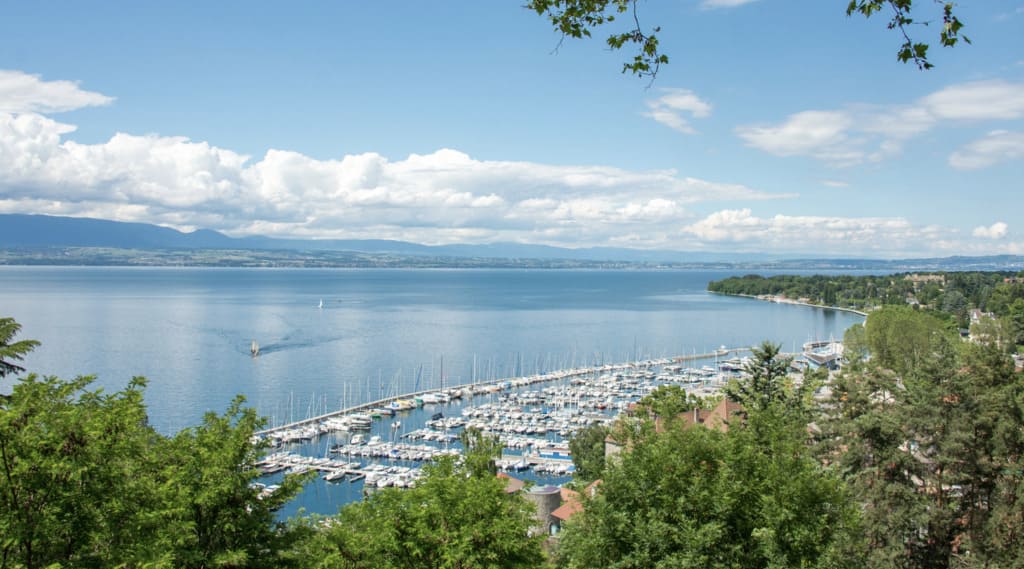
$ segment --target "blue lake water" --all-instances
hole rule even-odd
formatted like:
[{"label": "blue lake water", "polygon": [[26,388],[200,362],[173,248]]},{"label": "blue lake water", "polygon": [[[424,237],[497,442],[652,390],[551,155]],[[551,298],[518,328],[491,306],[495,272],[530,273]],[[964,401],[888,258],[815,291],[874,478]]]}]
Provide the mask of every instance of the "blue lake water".
[{"label": "blue lake water", "polygon": [[[30,371],[67,377],[90,374],[107,390],[121,389],[132,376],[143,375],[150,381],[145,395],[152,426],[167,434],[197,423],[205,411],[222,411],[236,394],[244,394],[251,405],[277,423],[414,390],[599,363],[707,352],[721,345],[741,347],[772,339],[790,351],[809,339],[838,338],[861,317],[849,313],[714,295],[705,291],[707,282],[737,273],[706,271],[247,269],[48,267],[0,267],[0,316],[12,316],[24,326],[19,339],[39,339],[43,344],[25,362]],[[347,498],[316,495],[332,491],[318,486],[302,505],[316,512]],[[250,342],[258,341],[262,355],[250,357]]]}]

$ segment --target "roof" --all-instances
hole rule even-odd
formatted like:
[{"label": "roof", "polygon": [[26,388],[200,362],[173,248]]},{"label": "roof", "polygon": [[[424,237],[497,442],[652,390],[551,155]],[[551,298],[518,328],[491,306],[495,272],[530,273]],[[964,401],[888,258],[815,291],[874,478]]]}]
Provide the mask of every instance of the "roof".
[{"label": "roof", "polygon": [[578,500],[574,499],[565,502],[551,513],[552,516],[563,521],[569,520],[572,516],[581,511],[583,511],[583,504]]},{"label": "roof", "polygon": [[506,480],[505,492],[511,494],[518,492],[525,487],[525,481],[512,477],[507,474],[502,472],[497,474],[497,478]]}]

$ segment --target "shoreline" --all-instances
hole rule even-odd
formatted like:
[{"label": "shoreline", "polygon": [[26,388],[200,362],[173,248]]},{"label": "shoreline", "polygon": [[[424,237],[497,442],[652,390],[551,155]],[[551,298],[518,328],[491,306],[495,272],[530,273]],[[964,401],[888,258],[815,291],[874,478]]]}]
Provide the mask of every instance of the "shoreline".
[{"label": "shoreline", "polygon": [[787,297],[775,295],[753,295],[728,293],[713,291],[707,291],[713,294],[728,296],[745,298],[781,304],[786,304],[826,309],[847,312],[859,315],[866,318],[869,313],[850,308],[822,305],[790,299]]}]

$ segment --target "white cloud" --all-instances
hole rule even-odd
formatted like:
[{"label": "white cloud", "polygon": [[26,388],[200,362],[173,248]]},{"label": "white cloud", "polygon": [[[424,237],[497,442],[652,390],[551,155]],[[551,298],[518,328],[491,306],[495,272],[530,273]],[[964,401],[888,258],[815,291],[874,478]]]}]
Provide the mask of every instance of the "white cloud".
[{"label": "white cloud", "polygon": [[0,70],[0,112],[13,113],[24,113],[28,112],[51,113],[69,111],[90,106],[100,106],[109,104],[115,99],[101,94],[80,89],[77,82],[63,80],[55,81],[44,81],[38,76],[14,70]]},{"label": "white cloud", "polygon": [[845,188],[849,186],[849,183],[843,181],[833,180],[822,180],[821,183],[827,187],[836,188]]},{"label": "white cloud", "polygon": [[[906,105],[888,106],[858,104],[835,110],[814,110],[795,113],[779,124],[740,126],[735,133],[750,146],[778,156],[808,156],[834,166],[848,166],[877,161],[899,154],[907,140],[943,124],[997,120],[1014,120],[1024,117],[1024,84],[997,80],[974,82],[949,86]],[[995,163],[967,158],[960,164],[979,164],[965,167],[980,167]],[[1002,148],[1006,149],[1007,142],[1004,138]]]},{"label": "white cloud", "polygon": [[727,8],[741,6],[758,0],[703,0],[701,4],[701,8],[708,9]]},{"label": "white cloud", "polygon": [[933,251],[934,244],[940,237],[952,235],[952,230],[931,226],[916,226],[906,219],[898,217],[889,218],[879,217],[853,218],[817,216],[793,216],[780,214],[769,217],[756,217],[749,208],[730,210],[721,210],[683,228],[682,232],[705,242],[729,244],[731,248],[764,251],[812,251],[823,255],[834,254],[848,254],[889,256],[926,254]]},{"label": "white cloud", "polygon": [[662,89],[664,94],[657,98],[646,101],[649,110],[642,114],[673,129],[686,134],[696,134],[695,130],[690,126],[688,118],[684,116],[684,112],[695,118],[705,118],[710,115],[712,108],[710,104],[700,98],[690,90],[680,88]]},{"label": "white cloud", "polygon": [[1024,158],[1024,132],[992,131],[983,138],[972,142],[953,153],[949,158],[949,164],[956,169],[966,170],[984,168],[1004,161],[1019,160]]},{"label": "white cloud", "polygon": [[972,233],[974,237],[996,240],[1004,238],[1007,234],[1008,228],[1007,224],[1003,222],[997,222],[988,227],[980,226],[975,228]]},{"label": "white cloud", "polygon": [[804,111],[790,116],[784,123],[774,126],[758,126],[740,127],[736,132],[750,145],[779,156],[809,155],[830,162],[858,162],[864,158],[861,152],[844,150],[848,141],[847,131],[852,127],[852,118],[845,113],[836,111]]},{"label": "white cloud", "polygon": [[741,185],[719,183],[680,176],[674,170],[632,171],[602,166],[565,166],[509,161],[481,161],[450,148],[394,161],[375,153],[345,156],[337,160],[319,160],[288,150],[269,150],[260,160],[184,137],[142,136],[120,133],[100,144],[82,144],[65,138],[75,127],[35,113],[0,113],[0,211],[85,216],[163,224],[180,228],[204,227],[238,235],[261,233],[279,236],[327,238],[393,238],[435,243],[475,239],[544,242],[574,246],[605,244],[622,234],[646,235],[650,246],[691,218],[687,207],[704,201],[761,200],[792,196],[761,192]]},{"label": "white cloud", "polygon": [[1015,119],[1024,117],[1024,83],[1012,83],[1001,80],[983,81],[951,86],[925,97],[919,101],[936,119],[968,120]]}]

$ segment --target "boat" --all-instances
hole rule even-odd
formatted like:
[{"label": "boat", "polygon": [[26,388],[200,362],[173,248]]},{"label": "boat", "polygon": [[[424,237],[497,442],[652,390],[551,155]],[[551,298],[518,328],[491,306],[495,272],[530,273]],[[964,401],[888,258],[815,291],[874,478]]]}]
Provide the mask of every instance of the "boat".
[{"label": "boat", "polygon": [[254,340],[252,340],[250,349],[251,351],[251,355],[255,357],[259,355],[260,351],[260,349],[258,343]]},{"label": "boat", "polygon": [[319,303],[318,308],[322,309],[324,307],[324,303],[322,297],[319,301]]}]

